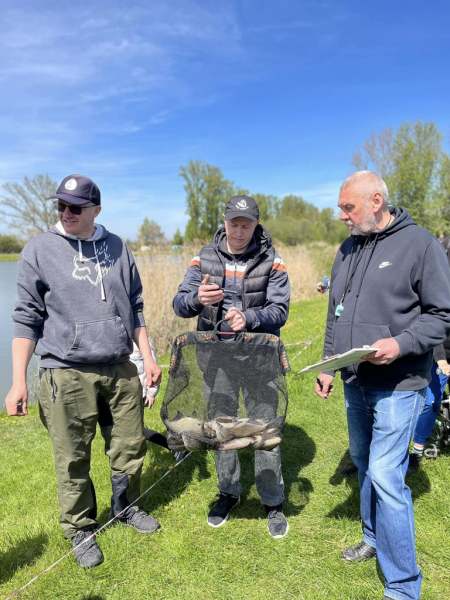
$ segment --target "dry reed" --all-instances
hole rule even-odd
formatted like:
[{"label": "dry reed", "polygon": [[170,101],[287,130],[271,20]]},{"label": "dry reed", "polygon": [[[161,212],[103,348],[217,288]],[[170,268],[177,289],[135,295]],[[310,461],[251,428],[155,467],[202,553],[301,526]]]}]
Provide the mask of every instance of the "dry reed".
[{"label": "dry reed", "polygon": [[[192,330],[196,328],[197,319],[181,319],[174,314],[172,307],[172,301],[179,285],[182,281],[192,258],[199,251],[199,247],[184,247],[182,252],[138,257],[137,261],[143,285],[143,294],[145,305],[144,311],[148,331],[160,355],[167,352],[175,336],[184,331]],[[291,301],[297,301],[312,297],[317,294],[316,286],[318,282],[325,274],[329,275],[329,264],[336,252],[336,247],[317,245],[308,248],[304,246],[289,247],[278,244],[276,246],[287,267],[291,286]]]}]

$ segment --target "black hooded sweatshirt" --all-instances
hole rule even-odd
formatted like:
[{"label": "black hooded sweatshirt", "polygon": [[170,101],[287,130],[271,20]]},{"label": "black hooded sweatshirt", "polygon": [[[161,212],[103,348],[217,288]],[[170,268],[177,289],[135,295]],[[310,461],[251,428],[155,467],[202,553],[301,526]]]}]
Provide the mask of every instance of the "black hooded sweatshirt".
[{"label": "black hooded sweatshirt", "polygon": [[[442,246],[430,232],[416,225],[409,213],[402,206],[389,209],[396,219],[384,229],[366,236],[351,236],[342,243],[333,265],[324,349],[324,357],[345,352],[353,348],[372,344],[378,340],[392,337],[398,342],[401,356],[389,365],[374,365],[366,360],[341,369],[341,376],[344,382],[364,387],[387,390],[412,391],[425,387],[429,382],[432,363],[432,349],[444,341],[450,334],[450,269]],[[341,304],[344,308],[340,315],[336,316],[336,309]]]}]

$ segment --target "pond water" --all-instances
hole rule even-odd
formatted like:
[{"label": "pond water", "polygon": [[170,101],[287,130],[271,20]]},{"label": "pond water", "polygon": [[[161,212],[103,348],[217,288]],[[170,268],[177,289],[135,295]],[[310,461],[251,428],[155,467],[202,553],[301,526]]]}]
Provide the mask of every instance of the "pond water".
[{"label": "pond water", "polygon": [[13,322],[11,317],[16,301],[16,282],[18,262],[12,261],[10,262],[0,262],[0,279],[1,283],[0,288],[0,407],[4,408],[4,400],[12,384],[12,362],[11,349],[13,326]]}]

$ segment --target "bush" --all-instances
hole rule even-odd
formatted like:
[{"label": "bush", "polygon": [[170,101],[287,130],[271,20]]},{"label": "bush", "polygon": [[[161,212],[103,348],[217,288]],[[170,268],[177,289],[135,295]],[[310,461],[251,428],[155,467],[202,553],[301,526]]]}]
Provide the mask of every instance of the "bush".
[{"label": "bush", "polygon": [[23,248],[25,244],[20,240],[14,236],[8,235],[0,235],[0,253],[9,254],[16,253],[20,253]]}]

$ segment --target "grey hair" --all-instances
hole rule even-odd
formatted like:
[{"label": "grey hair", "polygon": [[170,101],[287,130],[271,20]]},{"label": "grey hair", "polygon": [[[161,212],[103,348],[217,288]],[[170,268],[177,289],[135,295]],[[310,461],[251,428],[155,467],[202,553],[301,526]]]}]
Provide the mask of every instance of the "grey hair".
[{"label": "grey hair", "polygon": [[383,205],[385,208],[388,204],[389,194],[386,184],[380,176],[373,172],[366,170],[362,170],[354,173],[347,178],[341,186],[340,193],[345,189],[355,184],[357,184],[362,197],[363,197],[366,202],[376,193],[381,193],[383,200]]}]

